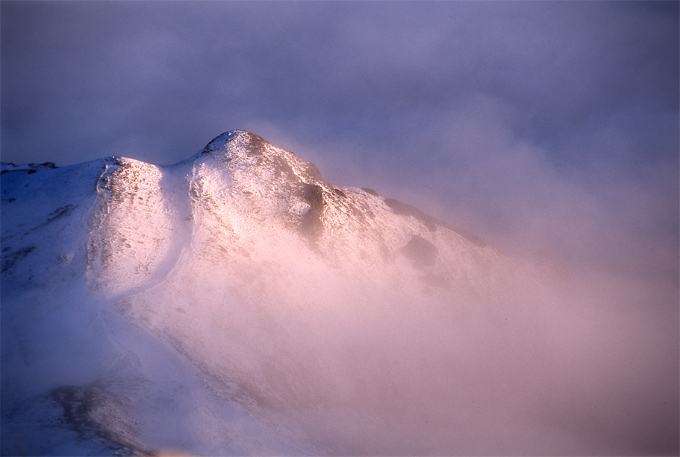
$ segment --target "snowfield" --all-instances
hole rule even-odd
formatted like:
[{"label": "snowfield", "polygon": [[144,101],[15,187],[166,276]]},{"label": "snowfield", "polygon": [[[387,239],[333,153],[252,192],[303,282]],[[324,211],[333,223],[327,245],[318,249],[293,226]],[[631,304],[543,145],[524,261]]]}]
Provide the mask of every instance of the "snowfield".
[{"label": "snowfield", "polygon": [[678,391],[654,388],[656,378],[672,376],[673,352],[664,350],[655,330],[674,323],[659,322],[647,297],[630,297],[626,290],[609,290],[603,277],[593,281],[594,287],[579,288],[552,269],[508,257],[476,238],[408,205],[359,188],[336,187],[324,181],[314,165],[247,132],[238,130],[221,134],[197,155],[171,166],[158,166],[127,158],[109,158],[68,167],[2,164],[2,455],[150,455],[165,449],[204,455],[330,455],[615,454],[633,439],[659,440],[677,425]]}]

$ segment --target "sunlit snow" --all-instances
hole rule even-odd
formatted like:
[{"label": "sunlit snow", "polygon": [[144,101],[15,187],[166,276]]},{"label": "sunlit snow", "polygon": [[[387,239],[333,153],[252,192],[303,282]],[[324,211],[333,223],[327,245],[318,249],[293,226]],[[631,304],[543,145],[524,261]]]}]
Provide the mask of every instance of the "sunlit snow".
[{"label": "sunlit snow", "polygon": [[667,324],[635,307],[627,291],[599,278],[591,288],[553,265],[541,265],[513,259],[469,235],[410,207],[358,188],[335,187],[324,181],[314,165],[243,130],[217,136],[202,152],[173,166],[158,166],[126,158],[109,158],[68,167],[2,165],[2,454],[147,454],[169,449],[207,455],[284,454],[544,454],[613,453],[628,433],[664,436],[664,430],[641,429],[639,423],[674,424],[678,393],[654,388],[656,378],[667,376],[672,352],[657,354],[656,330]]}]

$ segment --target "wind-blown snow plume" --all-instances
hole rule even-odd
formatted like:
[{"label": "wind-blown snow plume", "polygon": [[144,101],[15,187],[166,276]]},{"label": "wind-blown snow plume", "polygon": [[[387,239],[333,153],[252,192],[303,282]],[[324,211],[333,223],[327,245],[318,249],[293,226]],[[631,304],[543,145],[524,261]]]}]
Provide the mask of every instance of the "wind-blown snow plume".
[{"label": "wind-blown snow plume", "polygon": [[167,448],[208,455],[273,454],[616,454],[640,444],[639,453],[677,451],[678,394],[672,368],[678,353],[660,344],[673,326],[652,309],[665,306],[675,291],[635,287],[607,289],[619,284],[600,276],[590,283],[555,266],[511,259],[468,233],[369,189],[336,187],[324,181],[314,165],[246,131],[231,131],[217,137],[200,153],[176,165],[161,167],[126,158],[105,159],[65,168],[4,166],[2,180],[2,426],[2,453],[50,454],[151,453]]}]

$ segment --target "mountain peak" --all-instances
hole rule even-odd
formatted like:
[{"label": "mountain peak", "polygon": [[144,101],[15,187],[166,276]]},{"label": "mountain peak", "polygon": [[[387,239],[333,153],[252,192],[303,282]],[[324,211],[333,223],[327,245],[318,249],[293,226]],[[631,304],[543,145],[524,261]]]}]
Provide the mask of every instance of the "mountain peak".
[{"label": "mountain peak", "polygon": [[233,142],[238,144],[257,148],[265,144],[269,144],[259,136],[251,132],[244,130],[237,129],[224,132],[211,140],[201,152],[201,155],[206,154],[225,149],[228,144]]},{"label": "mountain peak", "polygon": [[[629,353],[652,354],[652,346],[639,346],[660,330],[657,320],[642,321],[636,302],[660,305],[657,288],[628,302],[603,276],[591,278],[594,296],[589,304],[589,284],[570,283],[570,274],[554,278],[532,265],[505,256],[410,205],[379,195],[370,189],[332,186],[309,162],[244,130],[233,130],[214,138],[202,152],[172,166],[159,166],[130,158],[112,157],[57,169],[53,164],[2,165],[0,196],[2,249],[0,253],[2,316],[0,323],[1,455],[155,455],[159,449],[176,449],[199,455],[428,455],[547,453],[589,454],[606,448],[567,447],[580,430],[610,423],[611,417],[593,415],[593,398],[606,400],[602,409],[637,419],[640,411],[620,408],[640,386],[659,393],[649,400],[670,405],[657,414],[643,410],[648,423],[669,424],[670,406],[678,393],[659,389],[658,377],[668,374],[665,352],[652,364],[629,373]],[[620,428],[603,429],[609,441],[638,430],[636,419]],[[536,436],[552,437],[558,448],[532,447]],[[586,374],[587,388],[563,378],[572,373]],[[572,430],[563,424],[571,416],[579,419]],[[570,406],[567,417],[557,411],[567,400]],[[644,439],[651,442],[660,436],[654,431]],[[630,335],[631,321],[641,333]],[[623,387],[612,395],[613,382]]]},{"label": "mountain peak", "polygon": [[[64,417],[72,434],[101,436],[106,447],[125,446],[145,455],[158,443],[168,446],[178,443],[201,455],[238,454],[229,436],[197,434],[183,422],[188,413],[203,408],[195,423],[221,430],[233,423],[277,437],[278,428],[268,428],[280,410],[297,418],[297,410],[329,398],[331,405],[347,403],[333,367],[343,367],[357,347],[372,347],[373,341],[351,340],[363,324],[408,313],[384,332],[396,336],[422,307],[446,306],[432,315],[450,315],[448,305],[500,281],[510,262],[492,250],[471,242],[412,207],[357,188],[336,187],[323,180],[315,165],[245,130],[230,130],[216,137],[197,155],[171,166],[159,166],[121,156],[63,168],[7,168],[2,179],[2,343],[3,434],[7,424],[43,424]],[[36,440],[28,428],[15,426],[17,444],[2,454],[47,452],[27,445],[48,442],[51,430],[36,427]],[[330,339],[347,338],[325,370],[309,376],[309,360],[324,361]],[[271,454],[328,454],[326,450],[297,449],[297,437],[283,450]],[[389,349],[364,358],[356,373],[366,372]],[[314,420],[291,427],[302,436],[317,434]],[[91,387],[97,379],[108,387]],[[180,430],[178,439],[174,434],[159,430]],[[59,430],[59,439],[71,439]]]},{"label": "mountain peak", "polygon": [[263,150],[267,148],[274,148],[271,144],[258,135],[245,130],[236,129],[225,132],[212,139],[198,155],[201,156],[218,154],[221,152],[232,152],[236,151],[244,153],[249,156],[259,156],[263,154]]},{"label": "mountain peak", "polygon": [[201,152],[192,157],[187,161],[195,164],[211,162],[216,160],[223,165],[228,163],[228,168],[233,172],[238,170],[253,175],[260,174],[273,175],[277,177],[282,175],[293,180],[312,184],[319,184],[323,182],[321,174],[314,164],[301,158],[292,152],[284,150],[273,145],[258,135],[249,131],[237,129],[224,132],[216,137],[207,144]]}]

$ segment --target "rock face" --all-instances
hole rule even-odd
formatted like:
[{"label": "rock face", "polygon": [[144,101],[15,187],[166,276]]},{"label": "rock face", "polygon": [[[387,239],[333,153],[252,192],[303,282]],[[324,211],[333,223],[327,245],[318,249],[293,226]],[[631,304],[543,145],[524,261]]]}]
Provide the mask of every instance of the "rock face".
[{"label": "rock face", "polygon": [[358,189],[335,187],[324,181],[315,166],[286,151],[276,148],[258,136],[244,131],[234,131],[218,136],[199,154],[174,166],[164,168],[128,159],[116,159],[107,163],[97,182],[97,198],[88,247],[88,266],[92,287],[107,295],[114,295],[164,280],[180,261],[195,258],[228,268],[245,261],[244,270],[259,260],[274,255],[270,243],[295,249],[284,262],[293,264],[301,254],[354,276],[359,272],[373,281],[391,281],[401,283],[414,275],[413,265],[418,272],[445,278],[452,284],[468,287],[476,273],[500,262],[501,257],[494,250],[464,236],[408,205]]},{"label": "rock face", "polygon": [[[545,357],[534,345],[518,346],[499,355],[485,333],[469,326],[489,313],[501,320],[510,297],[500,307],[494,298],[508,295],[507,284],[522,281],[529,269],[474,238],[403,203],[383,198],[370,189],[336,187],[324,181],[315,165],[270,144],[255,134],[237,130],[219,135],[199,153],[178,164],[162,167],[126,158],[109,158],[69,167],[4,165],[2,180],[2,454],[135,454],[175,448],[201,454],[445,454],[473,452],[484,436],[468,440],[469,424],[486,424],[501,388],[494,384],[481,392],[470,379],[517,375],[510,366],[528,356]],[[475,356],[485,360],[481,368],[462,355],[478,344]]]}]

